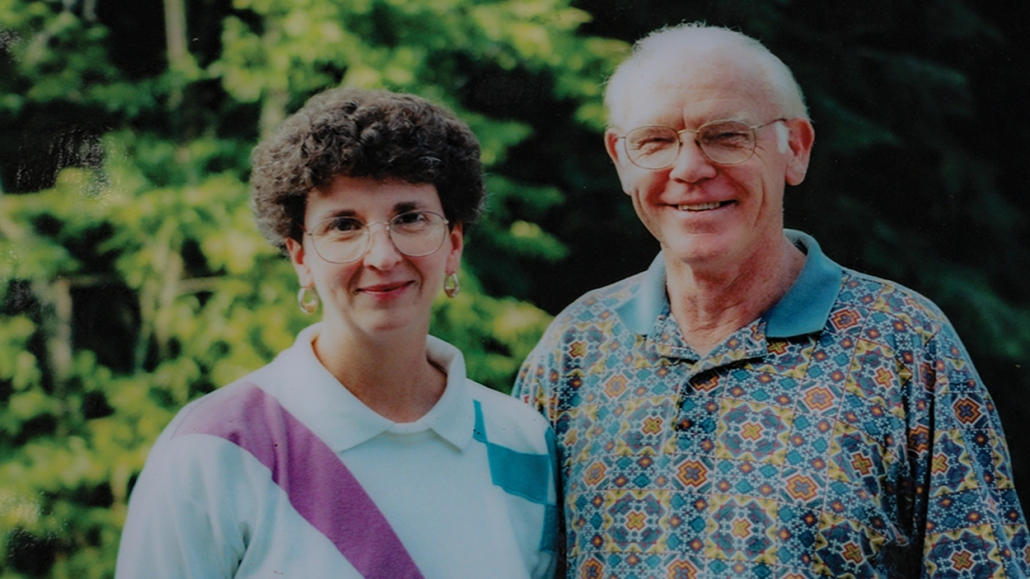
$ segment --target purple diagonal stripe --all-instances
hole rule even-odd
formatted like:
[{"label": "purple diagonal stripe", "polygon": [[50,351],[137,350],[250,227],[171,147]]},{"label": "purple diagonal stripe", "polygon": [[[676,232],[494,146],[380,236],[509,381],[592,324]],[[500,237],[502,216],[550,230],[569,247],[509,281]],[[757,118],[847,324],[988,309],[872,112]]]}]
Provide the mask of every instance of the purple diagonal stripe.
[{"label": "purple diagonal stripe", "polygon": [[365,579],[423,579],[422,575],[387,520],[350,471],[327,445],[262,389],[254,384],[245,384],[216,394],[214,399],[198,405],[184,420],[175,435],[206,434],[217,436],[231,442],[254,456],[271,471],[272,480],[281,487],[298,513],[329,539]]}]

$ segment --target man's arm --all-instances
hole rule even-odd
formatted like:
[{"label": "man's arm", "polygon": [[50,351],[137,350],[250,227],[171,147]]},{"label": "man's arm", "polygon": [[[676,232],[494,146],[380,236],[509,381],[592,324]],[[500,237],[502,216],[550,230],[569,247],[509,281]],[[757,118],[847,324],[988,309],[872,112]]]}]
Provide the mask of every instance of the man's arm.
[{"label": "man's arm", "polygon": [[916,367],[920,369],[916,387],[924,388],[932,407],[920,410],[927,422],[916,427],[909,443],[910,452],[920,457],[916,474],[918,502],[925,505],[923,560],[923,576],[1030,577],[1030,538],[1023,512],[1014,487],[1010,458],[999,419],[992,401],[964,347],[950,324],[946,324],[929,340],[921,360],[916,360]]}]

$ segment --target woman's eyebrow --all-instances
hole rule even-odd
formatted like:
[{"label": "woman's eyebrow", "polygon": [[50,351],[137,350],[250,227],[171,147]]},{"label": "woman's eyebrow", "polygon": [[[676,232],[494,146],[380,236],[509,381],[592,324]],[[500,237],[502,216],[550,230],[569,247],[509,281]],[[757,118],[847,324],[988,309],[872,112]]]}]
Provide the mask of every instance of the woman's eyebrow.
[{"label": "woman's eyebrow", "polygon": [[336,209],[329,212],[322,216],[319,220],[320,221],[327,219],[342,217],[353,217],[357,214],[354,210],[350,209]]},{"label": "woman's eyebrow", "polygon": [[[393,207],[393,214],[397,215],[403,213],[424,208],[424,203],[417,201],[404,201],[396,203]],[[323,221],[329,219],[344,217],[357,217],[357,211],[347,208],[332,209],[316,220]]]},{"label": "woman's eyebrow", "polygon": [[394,207],[395,214],[398,214],[419,209],[424,205],[420,202],[412,201],[411,201],[397,203]]}]

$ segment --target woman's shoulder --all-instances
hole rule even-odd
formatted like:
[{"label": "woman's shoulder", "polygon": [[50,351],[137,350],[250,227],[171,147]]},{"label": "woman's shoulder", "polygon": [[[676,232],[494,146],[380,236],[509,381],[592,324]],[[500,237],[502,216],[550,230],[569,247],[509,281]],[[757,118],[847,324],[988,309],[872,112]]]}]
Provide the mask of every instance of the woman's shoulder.
[{"label": "woman's shoulder", "polygon": [[527,404],[510,396],[472,381],[468,380],[470,391],[477,408],[477,429],[482,428],[486,437],[492,442],[519,452],[539,454],[549,454],[550,427],[545,418]]},{"label": "woman's shoulder", "polygon": [[263,416],[254,412],[254,405],[267,406],[269,401],[274,401],[275,397],[267,392],[262,386],[275,381],[269,364],[230,383],[205,394],[189,402],[176,412],[173,418],[162,431],[160,437],[155,443],[155,449],[164,446],[172,440],[181,438],[187,434],[213,433],[219,428],[224,429],[230,426],[237,430],[246,428],[249,423]]},{"label": "woman's shoulder", "polygon": [[469,379],[468,383],[472,397],[483,406],[484,412],[488,411],[492,413],[508,416],[514,419],[540,425],[540,427],[548,427],[543,417],[527,404],[509,395],[483,385]]}]

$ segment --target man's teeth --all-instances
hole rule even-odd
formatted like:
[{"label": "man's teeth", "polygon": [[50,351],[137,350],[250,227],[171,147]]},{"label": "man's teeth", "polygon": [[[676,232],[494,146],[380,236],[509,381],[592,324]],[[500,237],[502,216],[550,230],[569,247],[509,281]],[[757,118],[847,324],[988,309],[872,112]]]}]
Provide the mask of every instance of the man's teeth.
[{"label": "man's teeth", "polygon": [[701,211],[713,209],[717,208],[722,204],[718,202],[709,202],[711,203],[687,204],[678,205],[678,209],[684,211]]}]

